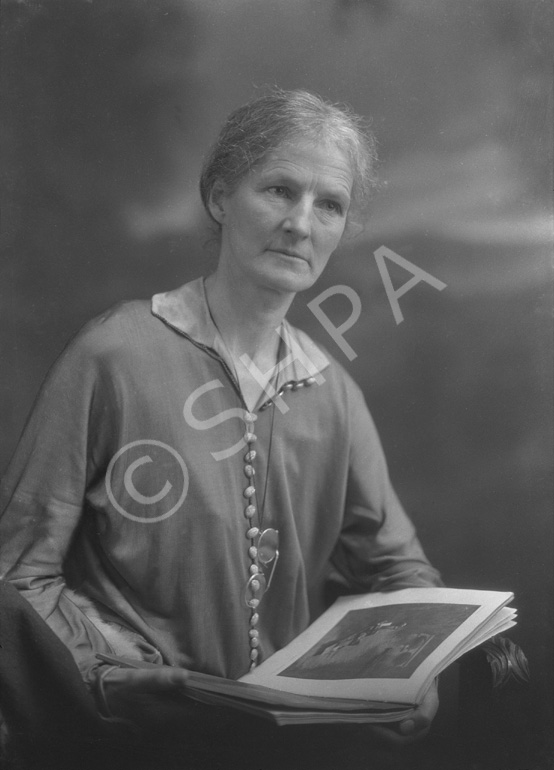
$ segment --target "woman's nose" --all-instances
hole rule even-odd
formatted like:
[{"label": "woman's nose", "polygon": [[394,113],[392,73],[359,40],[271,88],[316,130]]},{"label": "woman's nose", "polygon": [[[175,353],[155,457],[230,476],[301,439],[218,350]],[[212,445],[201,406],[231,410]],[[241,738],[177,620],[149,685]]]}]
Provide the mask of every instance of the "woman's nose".
[{"label": "woman's nose", "polygon": [[310,201],[303,199],[294,203],[294,204],[288,212],[283,224],[286,231],[299,238],[305,238],[309,236],[311,232],[311,222],[312,206]]}]

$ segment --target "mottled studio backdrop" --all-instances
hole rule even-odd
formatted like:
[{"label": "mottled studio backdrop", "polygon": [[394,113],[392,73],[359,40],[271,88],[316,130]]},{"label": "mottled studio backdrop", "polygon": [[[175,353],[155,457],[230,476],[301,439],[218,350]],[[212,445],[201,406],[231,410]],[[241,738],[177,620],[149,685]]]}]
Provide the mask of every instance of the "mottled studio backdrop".
[{"label": "mottled studio backdrop", "polygon": [[[29,2],[3,2],[3,182],[1,289],[1,398],[0,468],[6,466],[41,381],[64,344],[86,320],[122,298],[147,297],[211,270],[215,254],[196,190],[202,154],[226,114],[266,84],[309,88],[371,117],[380,145],[382,183],[363,234],[343,246],[312,295],[297,299],[292,317],[342,361],[362,385],[383,438],[395,486],[418,527],[429,556],[452,586],[514,590],[520,625],[509,635],[526,650],[534,677],[520,714],[531,748],[506,758],[506,767],[551,767],[549,705],[552,699],[552,506],[551,159],[551,3],[541,0],[218,0]],[[362,302],[361,316],[344,335],[357,356],[350,362],[307,307],[307,300],[337,283],[354,288]],[[447,285],[442,291],[422,281],[398,301],[405,320],[397,324],[373,253],[383,245]],[[337,327],[351,315],[349,300],[337,295],[322,306]],[[412,275],[392,261],[387,263],[394,286],[402,286]]]}]

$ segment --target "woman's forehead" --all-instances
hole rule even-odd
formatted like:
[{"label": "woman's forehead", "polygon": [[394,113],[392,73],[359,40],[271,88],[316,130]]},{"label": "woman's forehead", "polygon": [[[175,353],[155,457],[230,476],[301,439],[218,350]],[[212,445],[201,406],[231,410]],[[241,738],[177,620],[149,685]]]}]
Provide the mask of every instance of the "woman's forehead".
[{"label": "woman's forehead", "polygon": [[346,152],[335,143],[327,141],[319,142],[307,139],[284,142],[274,149],[268,152],[254,170],[256,174],[262,176],[275,173],[308,174],[321,176],[350,188],[353,181],[353,174],[350,160]]}]

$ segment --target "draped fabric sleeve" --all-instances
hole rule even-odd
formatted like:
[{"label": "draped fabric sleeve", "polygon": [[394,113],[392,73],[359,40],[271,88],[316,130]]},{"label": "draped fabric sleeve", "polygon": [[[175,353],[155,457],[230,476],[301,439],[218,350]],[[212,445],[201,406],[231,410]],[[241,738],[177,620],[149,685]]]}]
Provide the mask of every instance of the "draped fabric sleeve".
[{"label": "draped fabric sleeve", "polygon": [[104,372],[95,326],[90,323],[61,355],[44,382],[11,463],[0,487],[0,576],[14,585],[71,651],[85,681],[90,685],[94,684],[98,667],[97,652],[109,653],[115,651],[103,632],[103,624],[95,608],[83,597],[68,588],[64,574],[64,561],[84,517],[84,501],[87,488],[104,472],[112,450],[110,437],[116,416],[109,375]]},{"label": "draped fabric sleeve", "polygon": [[332,570],[330,579],[337,593],[394,590],[410,587],[443,585],[440,576],[427,560],[412,523],[406,514],[390,482],[386,461],[377,431],[362,394],[358,387],[352,383],[349,399],[348,429],[351,437],[349,470],[343,526],[331,560]]}]

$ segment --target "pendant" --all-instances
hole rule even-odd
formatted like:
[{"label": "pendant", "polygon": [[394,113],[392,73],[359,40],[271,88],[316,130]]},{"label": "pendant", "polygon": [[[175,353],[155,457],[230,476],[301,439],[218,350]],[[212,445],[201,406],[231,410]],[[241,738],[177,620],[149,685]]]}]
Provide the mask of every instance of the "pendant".
[{"label": "pendant", "polygon": [[[279,556],[279,531],[273,528],[267,528],[257,535],[256,544],[252,550],[252,568],[256,567],[256,571],[251,575],[246,584],[244,595],[244,599],[246,606],[252,609],[258,607],[265,593],[269,589]],[[268,578],[263,570],[271,565],[271,569]]]}]

